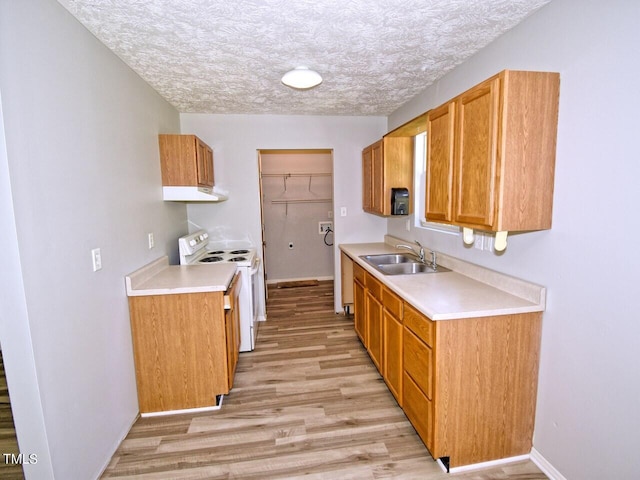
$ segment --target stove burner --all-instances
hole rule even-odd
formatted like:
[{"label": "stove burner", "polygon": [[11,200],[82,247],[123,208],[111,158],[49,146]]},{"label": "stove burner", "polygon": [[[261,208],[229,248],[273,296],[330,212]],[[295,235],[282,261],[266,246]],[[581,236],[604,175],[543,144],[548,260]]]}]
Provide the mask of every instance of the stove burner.
[{"label": "stove burner", "polygon": [[200,260],[200,263],[208,263],[219,262],[223,260],[223,258],[219,256],[213,256],[211,257],[207,257]]},{"label": "stove burner", "polygon": [[247,260],[246,257],[238,256],[240,257],[233,257],[228,260],[228,261],[233,262],[239,262]]},{"label": "stove burner", "polygon": [[218,250],[216,251],[212,251],[208,252],[208,254],[215,255],[219,255],[224,253],[224,251],[222,250]]},{"label": "stove burner", "polygon": [[230,252],[231,254],[236,255],[245,254],[249,253],[249,250],[243,249],[239,249],[241,250],[234,250]]}]

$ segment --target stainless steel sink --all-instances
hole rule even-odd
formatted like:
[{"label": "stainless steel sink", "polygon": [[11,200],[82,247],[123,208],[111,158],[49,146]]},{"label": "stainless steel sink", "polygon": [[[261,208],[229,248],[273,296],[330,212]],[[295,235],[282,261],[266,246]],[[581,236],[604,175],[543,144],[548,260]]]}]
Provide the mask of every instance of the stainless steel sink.
[{"label": "stainless steel sink", "polygon": [[413,274],[420,273],[435,273],[447,271],[451,271],[445,267],[437,266],[435,270],[429,265],[421,263],[404,263],[400,264],[388,264],[378,265],[376,268],[383,273],[389,275]]},{"label": "stainless steel sink", "polygon": [[437,266],[434,270],[431,265],[419,262],[418,259],[408,254],[381,254],[379,255],[372,255],[360,256],[364,260],[379,271],[386,275],[395,275],[445,272],[450,270],[441,266]]},{"label": "stainless steel sink", "polygon": [[379,265],[394,264],[409,263],[413,263],[417,262],[417,258],[408,254],[379,254],[377,255],[370,255],[362,256],[363,259],[372,265],[376,266]]}]

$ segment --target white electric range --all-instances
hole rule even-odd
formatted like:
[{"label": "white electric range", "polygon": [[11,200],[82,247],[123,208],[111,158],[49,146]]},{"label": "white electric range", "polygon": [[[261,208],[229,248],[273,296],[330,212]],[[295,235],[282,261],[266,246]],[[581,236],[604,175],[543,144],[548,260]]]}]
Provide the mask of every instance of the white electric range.
[{"label": "white electric range", "polygon": [[254,349],[258,330],[257,322],[258,320],[257,275],[259,268],[260,260],[254,248],[220,249],[209,248],[209,235],[205,230],[200,230],[191,234],[179,238],[180,265],[213,265],[232,262],[236,265],[241,274],[241,287],[239,293],[240,325],[241,336],[240,352],[250,351]]}]

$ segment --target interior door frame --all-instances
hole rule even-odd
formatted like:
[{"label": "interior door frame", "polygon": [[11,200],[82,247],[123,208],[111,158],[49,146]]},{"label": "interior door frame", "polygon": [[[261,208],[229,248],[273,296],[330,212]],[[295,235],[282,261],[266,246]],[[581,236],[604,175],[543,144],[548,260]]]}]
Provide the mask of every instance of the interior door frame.
[{"label": "interior door frame", "polygon": [[[330,148],[286,149],[257,149],[257,154],[259,181],[260,219],[261,223],[261,238],[262,256],[264,291],[265,289],[265,299],[268,299],[267,276],[266,247],[265,232],[264,205],[262,168],[262,154],[294,153],[305,154],[330,154],[332,159],[331,168],[333,176],[334,168],[334,149]],[[334,194],[335,184],[332,176],[331,195],[332,195],[331,212],[334,208]],[[333,232],[335,239],[335,222],[332,218]],[[266,316],[266,303],[265,305],[265,318]]]}]

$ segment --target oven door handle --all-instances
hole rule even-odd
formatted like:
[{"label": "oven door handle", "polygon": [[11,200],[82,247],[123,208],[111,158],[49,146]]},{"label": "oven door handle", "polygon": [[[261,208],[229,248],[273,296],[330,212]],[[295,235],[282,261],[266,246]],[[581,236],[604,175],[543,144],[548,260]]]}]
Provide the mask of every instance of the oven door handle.
[{"label": "oven door handle", "polygon": [[256,256],[253,262],[251,269],[249,273],[250,275],[251,276],[257,273],[259,268],[260,263],[260,259]]}]

